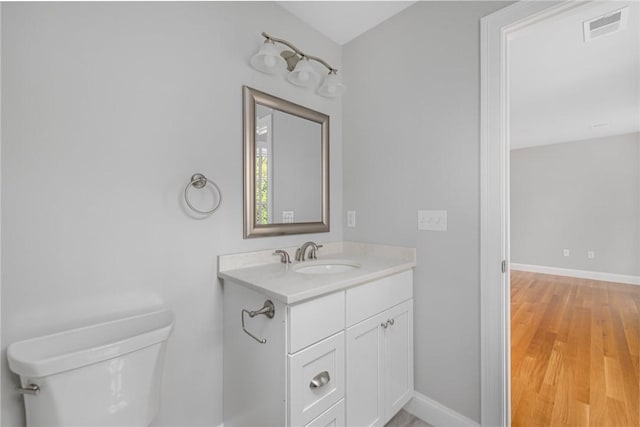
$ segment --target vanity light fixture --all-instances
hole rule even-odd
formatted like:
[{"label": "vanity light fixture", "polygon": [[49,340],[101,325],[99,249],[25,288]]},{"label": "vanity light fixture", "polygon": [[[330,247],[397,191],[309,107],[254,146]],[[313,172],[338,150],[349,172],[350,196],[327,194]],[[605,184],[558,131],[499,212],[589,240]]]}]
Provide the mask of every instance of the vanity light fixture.
[{"label": "vanity light fixture", "polygon": [[291,83],[298,86],[307,87],[317,83],[319,76],[307,58],[303,56],[297,63],[294,69],[287,75],[287,80]]},{"label": "vanity light fixture", "polygon": [[279,51],[274,42],[268,39],[267,39],[256,54],[251,59],[251,63],[252,67],[262,72],[272,74],[276,72],[280,69],[286,66],[286,61],[280,56]]},{"label": "vanity light fixture", "polygon": [[[317,91],[321,95],[327,97],[337,97],[342,95],[346,89],[340,78],[337,74],[338,70],[332,67],[326,62],[320,58],[306,54],[284,39],[279,39],[271,36],[264,32],[261,34],[265,39],[264,43],[256,54],[252,57],[250,62],[253,68],[264,73],[273,74],[286,67],[289,72],[287,79],[290,83],[298,86],[307,87],[317,84],[320,76],[313,67],[310,61],[316,61],[328,69],[328,73],[323,82],[320,86]],[[280,52],[274,43],[279,43],[284,45],[291,49]]]}]

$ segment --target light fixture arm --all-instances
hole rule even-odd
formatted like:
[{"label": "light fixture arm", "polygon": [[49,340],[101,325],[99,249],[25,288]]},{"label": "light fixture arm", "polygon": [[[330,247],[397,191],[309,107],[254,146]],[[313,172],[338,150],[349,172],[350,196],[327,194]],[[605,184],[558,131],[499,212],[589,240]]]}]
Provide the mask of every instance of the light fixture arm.
[{"label": "light fixture arm", "polygon": [[271,36],[265,32],[262,32],[262,36],[269,41],[274,42],[280,43],[290,48],[297,54],[309,60],[313,60],[323,65],[328,69],[330,74],[336,74],[338,70],[334,68],[322,59],[305,53],[286,40],[277,38]]}]

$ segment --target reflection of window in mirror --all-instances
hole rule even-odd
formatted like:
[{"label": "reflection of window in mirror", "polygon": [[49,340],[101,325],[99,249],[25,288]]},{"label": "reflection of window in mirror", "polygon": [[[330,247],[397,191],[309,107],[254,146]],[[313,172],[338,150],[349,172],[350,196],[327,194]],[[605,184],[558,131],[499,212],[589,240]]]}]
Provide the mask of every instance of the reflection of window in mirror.
[{"label": "reflection of window in mirror", "polygon": [[273,129],[272,109],[258,104],[256,111],[256,125],[255,164],[256,170],[255,172],[256,198],[255,202],[256,224],[268,224],[272,222],[273,214],[273,203],[271,195],[273,194]]}]

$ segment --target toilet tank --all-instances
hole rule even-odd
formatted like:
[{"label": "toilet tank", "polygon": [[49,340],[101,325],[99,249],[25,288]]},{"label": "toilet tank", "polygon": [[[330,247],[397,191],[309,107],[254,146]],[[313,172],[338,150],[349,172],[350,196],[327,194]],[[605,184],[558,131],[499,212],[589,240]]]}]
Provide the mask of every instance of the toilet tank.
[{"label": "toilet tank", "polygon": [[156,415],[159,405],[163,364],[166,342],[173,328],[174,318],[172,311],[163,310],[85,327],[14,343],[8,347],[7,354],[10,369],[19,375],[22,387],[38,390],[37,394],[24,394],[27,427],[52,426],[148,426]]}]

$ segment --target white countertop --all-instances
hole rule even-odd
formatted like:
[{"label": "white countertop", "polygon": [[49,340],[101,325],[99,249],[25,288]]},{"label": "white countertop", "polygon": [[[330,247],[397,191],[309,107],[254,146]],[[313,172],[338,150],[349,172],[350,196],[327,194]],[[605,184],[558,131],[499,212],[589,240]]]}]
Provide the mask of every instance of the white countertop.
[{"label": "white countertop", "polygon": [[293,259],[295,248],[274,248],[273,250],[218,256],[218,276],[224,280],[228,280],[261,292],[270,297],[287,304],[293,304],[380,278],[416,267],[416,249],[411,248],[350,242],[336,242],[334,243],[324,243],[324,247],[318,250],[317,261],[346,260],[359,264],[360,268],[340,273],[324,274],[307,274],[294,271],[297,265],[311,265],[314,261],[294,262],[290,264],[281,263],[279,256],[272,255],[275,249],[286,249]]}]

